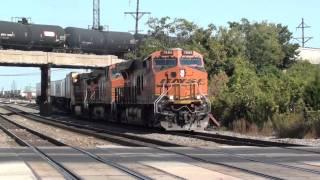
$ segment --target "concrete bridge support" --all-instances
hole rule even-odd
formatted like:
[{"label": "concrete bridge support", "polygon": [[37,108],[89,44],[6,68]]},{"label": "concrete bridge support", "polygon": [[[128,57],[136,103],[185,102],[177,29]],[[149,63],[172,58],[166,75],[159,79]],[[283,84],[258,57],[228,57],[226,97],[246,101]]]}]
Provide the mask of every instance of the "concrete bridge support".
[{"label": "concrete bridge support", "polygon": [[50,67],[49,65],[45,65],[40,67],[41,71],[41,90],[40,107],[40,115],[45,116],[50,116],[51,114],[51,104],[50,91],[51,73]]}]

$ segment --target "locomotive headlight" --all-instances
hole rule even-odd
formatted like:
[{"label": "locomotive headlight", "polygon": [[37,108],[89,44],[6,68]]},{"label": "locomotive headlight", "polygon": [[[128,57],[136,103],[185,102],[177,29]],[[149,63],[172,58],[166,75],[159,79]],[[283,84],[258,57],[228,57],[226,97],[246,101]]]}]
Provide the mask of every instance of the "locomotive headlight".
[{"label": "locomotive headlight", "polygon": [[202,98],[200,97],[202,96],[198,95],[195,97],[199,100]]},{"label": "locomotive headlight", "polygon": [[181,78],[185,77],[186,73],[184,69],[181,69],[180,72],[180,77],[183,77]]},{"label": "locomotive headlight", "polygon": [[174,100],[174,96],[170,95],[169,98],[170,100]]}]

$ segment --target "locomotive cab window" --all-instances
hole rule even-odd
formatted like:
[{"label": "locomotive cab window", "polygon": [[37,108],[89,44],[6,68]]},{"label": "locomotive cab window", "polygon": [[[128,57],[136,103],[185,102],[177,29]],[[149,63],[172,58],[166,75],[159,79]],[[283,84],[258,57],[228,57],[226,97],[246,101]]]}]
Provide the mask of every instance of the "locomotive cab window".
[{"label": "locomotive cab window", "polygon": [[145,61],[144,59],[143,66],[144,68],[148,70],[150,70],[152,66],[151,64],[152,60],[151,56],[150,58],[149,56]]},{"label": "locomotive cab window", "polygon": [[143,61],[143,68],[147,68],[147,61],[145,61],[147,60]]},{"label": "locomotive cab window", "polygon": [[161,70],[172,67],[177,66],[177,59],[173,58],[155,58],[154,61],[155,68]]},{"label": "locomotive cab window", "polygon": [[112,79],[115,79],[123,77],[122,76],[120,72],[115,69],[113,69],[111,70],[112,74],[111,77],[112,75]]},{"label": "locomotive cab window", "polygon": [[201,58],[186,58],[184,57],[180,59],[180,63],[181,65],[190,66],[202,66],[202,62]]}]

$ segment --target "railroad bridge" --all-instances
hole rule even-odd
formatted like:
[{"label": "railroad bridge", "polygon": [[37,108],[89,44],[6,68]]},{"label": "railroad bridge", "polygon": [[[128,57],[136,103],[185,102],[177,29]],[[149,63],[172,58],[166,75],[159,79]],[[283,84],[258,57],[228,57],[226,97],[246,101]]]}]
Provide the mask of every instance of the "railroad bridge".
[{"label": "railroad bridge", "polygon": [[125,60],[120,59],[116,56],[110,55],[95,55],[79,54],[57,53],[50,52],[32,51],[3,50],[0,50],[0,65],[3,66],[31,67],[40,67],[41,71],[41,92],[40,113],[43,115],[50,115],[51,110],[50,91],[51,72],[50,69],[53,68],[75,68],[96,69],[103,68],[110,65],[122,62]]}]

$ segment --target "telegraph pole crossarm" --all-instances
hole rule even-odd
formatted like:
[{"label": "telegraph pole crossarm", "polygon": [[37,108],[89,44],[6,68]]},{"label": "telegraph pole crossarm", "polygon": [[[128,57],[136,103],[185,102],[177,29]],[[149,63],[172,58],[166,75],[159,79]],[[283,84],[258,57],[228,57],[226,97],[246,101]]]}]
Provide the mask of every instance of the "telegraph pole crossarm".
[{"label": "telegraph pole crossarm", "polygon": [[304,19],[303,17],[301,22],[297,28],[297,29],[301,29],[301,37],[293,38],[299,41],[300,43],[301,41],[302,47],[303,48],[304,48],[306,43],[314,37],[305,37],[305,29],[310,28],[312,27],[307,25],[306,25],[304,21]]},{"label": "telegraph pole crossarm", "polygon": [[136,11],[134,12],[125,12],[124,14],[128,15],[126,14],[128,14],[132,16],[135,20],[135,35],[137,35],[139,31],[139,21],[143,16],[147,14],[152,14],[149,12],[141,12],[139,9],[139,4],[140,6],[139,2],[140,4],[139,0],[137,0],[137,2]]}]

